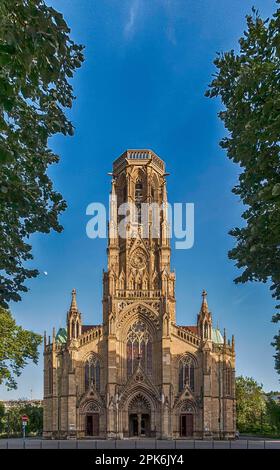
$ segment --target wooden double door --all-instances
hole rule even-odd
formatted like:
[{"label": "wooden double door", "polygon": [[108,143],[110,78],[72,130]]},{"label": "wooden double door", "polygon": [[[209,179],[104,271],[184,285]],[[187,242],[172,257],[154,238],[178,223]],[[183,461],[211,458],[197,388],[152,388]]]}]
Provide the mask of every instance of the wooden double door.
[{"label": "wooden double door", "polygon": [[192,437],[193,435],[194,421],[194,417],[192,413],[188,413],[184,414],[181,414],[180,419],[180,436],[183,437]]},{"label": "wooden double door", "polygon": [[86,435],[89,436],[99,436],[99,414],[97,413],[86,414]]}]

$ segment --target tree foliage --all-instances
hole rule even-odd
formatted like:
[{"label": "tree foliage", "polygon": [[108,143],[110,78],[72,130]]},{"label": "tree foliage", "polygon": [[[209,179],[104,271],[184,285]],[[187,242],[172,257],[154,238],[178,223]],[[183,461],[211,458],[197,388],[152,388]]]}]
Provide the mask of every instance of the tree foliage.
[{"label": "tree foliage", "polygon": [[261,386],[252,378],[240,376],[236,378],[236,401],[237,423],[237,427],[239,431],[256,431],[261,429],[266,409],[266,403],[264,397],[264,393]]},{"label": "tree foliage", "polygon": [[5,409],[4,404],[0,402],[0,432],[1,434],[4,430],[4,423]]},{"label": "tree foliage", "polygon": [[280,436],[280,404],[273,400],[273,393],[267,394],[263,391],[262,385],[257,383],[253,378],[240,376],[236,378],[236,401],[237,423],[237,428],[240,432],[274,436]]},{"label": "tree foliage", "polygon": [[0,385],[3,384],[9,389],[15,389],[17,385],[16,382],[16,378],[20,376],[22,370],[30,359],[37,365],[38,359],[38,346],[42,341],[42,337],[17,325],[14,319],[9,311],[0,307],[0,378]]},{"label": "tree foliage", "polygon": [[270,424],[272,430],[275,434],[280,435],[280,404],[275,402],[272,397],[270,397],[267,402],[267,413],[268,421]]},{"label": "tree foliage", "polygon": [[31,246],[27,241],[31,234],[35,232],[47,233],[52,229],[59,232],[63,229],[58,220],[58,214],[66,208],[66,204],[61,195],[55,191],[47,170],[50,165],[59,161],[59,157],[48,146],[48,139],[57,133],[73,135],[73,126],[65,114],[65,109],[71,107],[74,98],[72,86],[69,82],[76,68],[80,67],[83,60],[82,46],[75,44],[69,35],[70,30],[61,14],[41,0],[1,0],[0,5],[0,241],[0,305],[6,308],[10,300],[17,301],[21,298],[20,293],[26,291],[25,280],[39,274],[36,269],[27,268],[25,262],[32,259]]},{"label": "tree foliage", "polygon": [[32,434],[33,435],[41,435],[43,430],[43,406],[35,406],[31,404],[27,403],[23,404],[19,402],[7,410],[4,410],[4,412],[0,413],[0,431],[7,436],[16,435],[22,435],[22,416],[27,414],[28,418],[28,423],[26,427],[26,435]]},{"label": "tree foliage", "polygon": [[[244,222],[243,226],[234,228],[230,233],[236,240],[236,245],[229,253],[229,258],[236,261],[236,266],[244,270],[234,282],[243,283],[249,281],[271,282],[272,294],[276,301],[280,301],[280,160],[279,156],[280,146],[280,9],[277,10],[271,19],[263,20],[254,8],[252,14],[247,16],[247,29],[239,40],[240,52],[232,50],[218,55],[214,61],[217,71],[206,95],[210,97],[220,97],[225,108],[218,114],[229,134],[219,143],[226,150],[228,155],[241,169],[238,183],[233,189],[233,193],[240,197],[246,207],[242,215]],[[280,343],[279,336],[275,336],[274,346],[276,347],[275,366],[280,374]],[[280,320],[279,312],[272,317],[275,322]],[[279,303],[276,308],[280,308]]]}]

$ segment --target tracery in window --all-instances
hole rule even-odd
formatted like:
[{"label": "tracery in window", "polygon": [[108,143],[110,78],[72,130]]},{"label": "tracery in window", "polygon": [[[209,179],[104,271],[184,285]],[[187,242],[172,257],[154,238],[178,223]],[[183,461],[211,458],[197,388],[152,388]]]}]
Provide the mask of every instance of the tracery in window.
[{"label": "tracery in window", "polygon": [[91,356],[87,361],[85,365],[85,390],[88,390],[90,386],[95,386],[96,390],[100,391],[100,364],[99,360],[95,356]]},{"label": "tracery in window", "polygon": [[131,376],[138,366],[139,362],[143,370],[150,376],[152,372],[152,347],[151,336],[149,332],[147,327],[143,321],[139,320],[131,326],[128,332],[127,341],[127,372],[128,376]]},{"label": "tracery in window", "polygon": [[179,391],[181,391],[185,388],[186,384],[193,392],[194,390],[194,374],[195,364],[193,358],[190,356],[184,356],[184,357],[180,359],[179,366]]}]

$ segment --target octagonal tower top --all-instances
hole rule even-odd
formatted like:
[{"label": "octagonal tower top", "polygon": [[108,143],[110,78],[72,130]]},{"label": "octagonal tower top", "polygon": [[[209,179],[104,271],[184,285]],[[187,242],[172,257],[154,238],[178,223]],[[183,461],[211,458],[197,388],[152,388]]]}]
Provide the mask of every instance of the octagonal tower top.
[{"label": "octagonal tower top", "polygon": [[151,166],[163,176],[165,173],[165,164],[163,160],[154,152],[150,149],[127,149],[124,153],[113,162],[113,174],[116,175],[120,173],[126,167],[132,165],[147,166],[147,165]]}]

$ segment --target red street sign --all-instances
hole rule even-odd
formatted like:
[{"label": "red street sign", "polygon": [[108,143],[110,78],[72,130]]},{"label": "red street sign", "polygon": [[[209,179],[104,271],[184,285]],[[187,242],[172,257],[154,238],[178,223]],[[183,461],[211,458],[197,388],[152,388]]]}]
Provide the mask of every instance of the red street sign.
[{"label": "red street sign", "polygon": [[29,420],[29,419],[27,415],[23,415],[22,418],[22,422],[25,423],[23,422],[27,423]]}]

